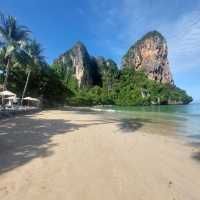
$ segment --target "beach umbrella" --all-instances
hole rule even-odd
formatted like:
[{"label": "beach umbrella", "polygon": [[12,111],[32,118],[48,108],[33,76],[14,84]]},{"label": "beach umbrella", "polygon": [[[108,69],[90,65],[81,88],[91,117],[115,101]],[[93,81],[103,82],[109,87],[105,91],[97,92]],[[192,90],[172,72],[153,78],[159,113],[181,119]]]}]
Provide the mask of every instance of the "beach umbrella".
[{"label": "beach umbrella", "polygon": [[10,91],[6,90],[1,92],[0,91],[0,96],[16,96],[16,94]]},{"label": "beach umbrella", "polygon": [[40,100],[36,98],[28,97],[26,97],[22,100],[27,100],[28,102],[28,107],[29,105],[30,100],[31,101],[35,102],[39,102]]},{"label": "beach umbrella", "polygon": [[35,101],[39,101],[39,99],[30,97],[25,97],[24,100]]}]

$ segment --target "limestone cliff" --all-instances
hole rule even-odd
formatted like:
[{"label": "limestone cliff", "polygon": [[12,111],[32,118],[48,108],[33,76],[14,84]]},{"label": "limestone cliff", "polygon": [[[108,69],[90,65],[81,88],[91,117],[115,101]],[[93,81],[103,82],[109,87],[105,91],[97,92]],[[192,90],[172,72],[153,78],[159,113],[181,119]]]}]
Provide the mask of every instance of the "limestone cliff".
[{"label": "limestone cliff", "polygon": [[67,75],[72,76],[70,75],[74,76],[78,83],[79,88],[80,87],[84,86],[97,85],[101,85],[102,79],[101,81],[102,71],[106,65],[107,69],[112,68],[114,68],[113,67],[117,69],[117,65],[114,61],[110,59],[106,59],[103,57],[96,57],[90,56],[85,46],[81,42],[77,42],[71,49],[67,51],[58,58],[58,59],[54,60],[53,65],[57,65],[59,66],[59,70],[58,71],[62,73],[65,79]]},{"label": "limestone cliff", "polygon": [[173,84],[173,80],[169,65],[168,57],[168,50],[167,43],[165,39],[159,32],[155,31],[148,33],[139,40],[131,47],[123,58],[122,63],[124,68],[125,67],[132,67],[136,69],[134,70],[144,70],[144,71],[147,75],[149,79],[154,80],[160,83],[164,83]]},{"label": "limestone cliff", "polygon": [[71,49],[60,56],[59,57],[59,58],[54,61],[54,64],[57,64],[63,66],[67,66],[65,67],[71,69],[73,74],[77,80],[78,84],[79,88],[80,87],[83,85],[88,85],[92,84],[92,78],[90,74],[91,69],[91,60],[86,48],[81,42],[77,42]]},{"label": "limestone cliff", "polygon": [[[170,70],[168,58],[168,50],[167,43],[164,37],[157,31],[153,31],[148,33],[139,40],[131,47],[123,58],[122,63],[124,67],[132,67],[136,70],[143,70],[147,75],[149,79],[157,81],[159,83],[163,83],[174,84],[173,78]],[[81,42],[77,42],[72,48],[60,56],[54,62],[54,64],[58,64],[62,69],[63,74],[68,74],[69,72],[74,76],[78,83],[79,87],[83,86],[92,85],[99,85],[101,81],[101,77],[103,72],[108,69],[108,70],[112,69],[114,70],[118,68],[115,62],[109,59],[106,59],[102,57],[94,57],[90,56],[85,46]]]}]

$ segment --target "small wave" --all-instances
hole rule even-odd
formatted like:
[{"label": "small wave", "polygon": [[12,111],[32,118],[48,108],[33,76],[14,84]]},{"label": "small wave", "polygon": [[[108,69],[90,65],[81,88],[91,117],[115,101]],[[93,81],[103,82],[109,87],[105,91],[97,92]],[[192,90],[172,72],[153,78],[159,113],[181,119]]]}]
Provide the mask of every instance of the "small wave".
[{"label": "small wave", "polygon": [[[113,109],[100,109],[100,108],[91,108],[91,110],[93,110],[93,111],[100,111],[100,112],[118,112],[117,110],[113,110]],[[120,111],[119,112],[120,112]]]}]

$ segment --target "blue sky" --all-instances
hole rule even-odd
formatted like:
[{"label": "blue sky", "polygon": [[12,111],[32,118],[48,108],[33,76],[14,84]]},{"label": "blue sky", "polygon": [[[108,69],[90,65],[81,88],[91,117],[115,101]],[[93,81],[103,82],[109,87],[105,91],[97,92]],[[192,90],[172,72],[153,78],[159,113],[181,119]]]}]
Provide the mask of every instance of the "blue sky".
[{"label": "blue sky", "polygon": [[87,47],[90,54],[98,56],[99,55],[111,58],[120,64],[121,58],[132,44],[143,35],[147,32],[153,30],[159,30],[166,38],[168,43],[170,64],[176,85],[187,90],[195,99],[200,99],[200,0],[194,0],[187,1],[179,0],[100,0],[77,0],[75,1],[63,0],[0,0],[0,9],[5,13],[15,16],[21,24],[28,26],[32,31],[34,36],[43,46],[45,50],[45,55],[49,63],[60,54],[71,47],[78,40],[82,41]]}]

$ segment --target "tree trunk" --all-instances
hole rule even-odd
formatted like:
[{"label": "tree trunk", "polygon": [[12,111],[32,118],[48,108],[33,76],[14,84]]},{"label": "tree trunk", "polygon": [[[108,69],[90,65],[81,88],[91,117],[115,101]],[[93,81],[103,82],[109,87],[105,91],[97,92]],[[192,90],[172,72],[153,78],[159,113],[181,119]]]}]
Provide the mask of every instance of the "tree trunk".
[{"label": "tree trunk", "polygon": [[26,81],[23,92],[21,101],[21,105],[23,105],[23,100],[27,89],[28,83],[30,78],[31,70],[29,70],[28,73]]},{"label": "tree trunk", "polygon": [[7,62],[6,69],[6,73],[3,85],[3,91],[7,90],[8,79],[10,67],[10,61],[9,57]]},{"label": "tree trunk", "polygon": [[6,68],[6,72],[3,86],[3,91],[7,90],[7,85],[8,81],[9,71],[10,60],[9,57],[7,63]]},{"label": "tree trunk", "polygon": [[[6,72],[4,81],[3,86],[3,91],[7,90],[7,86],[9,73],[9,69],[10,65],[9,67],[10,63],[10,60],[9,57],[7,63],[6,68]],[[4,106],[5,102],[5,96],[2,96],[2,104],[3,108],[5,108],[5,104]]]}]

